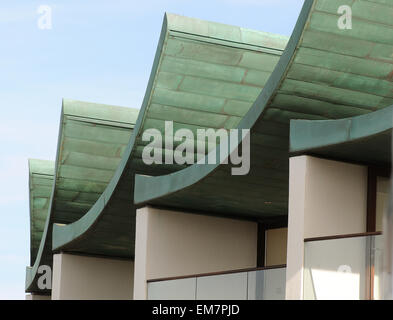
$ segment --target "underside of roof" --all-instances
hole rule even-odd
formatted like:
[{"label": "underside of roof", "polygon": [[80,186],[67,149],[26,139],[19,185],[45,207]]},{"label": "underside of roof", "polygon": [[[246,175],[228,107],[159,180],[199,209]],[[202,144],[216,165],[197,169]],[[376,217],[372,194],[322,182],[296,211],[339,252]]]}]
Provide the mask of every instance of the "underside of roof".
[{"label": "underside of roof", "polygon": [[[105,189],[120,161],[133,129],[138,113],[136,109],[97,104],[64,99],[62,108],[56,162],[51,166],[52,171],[51,184],[46,190],[46,201],[41,213],[44,220],[40,220],[41,233],[39,238],[35,236],[34,250],[31,263],[32,267],[27,267],[26,278],[26,289],[32,292],[38,290],[34,281],[39,265],[52,265],[52,229],[53,223],[70,223],[77,220],[92,207]],[[31,195],[35,196],[35,189]],[[34,218],[31,223],[35,223]]]},{"label": "underside of roof", "polygon": [[[370,113],[393,104],[393,19],[393,3],[385,1],[370,1],[306,0],[294,31],[284,53],[264,88],[250,110],[237,126],[241,129],[251,129],[251,170],[246,176],[231,176],[231,165],[194,165],[181,171],[165,176],[156,177],[136,176],[135,202],[139,207],[146,204],[182,210],[202,211],[209,214],[251,217],[261,220],[268,217],[287,215],[289,155],[289,120],[294,119],[307,119],[318,120],[337,119]],[[339,7],[344,4],[352,6],[352,29],[342,30],[336,25],[340,16],[337,12]]]},{"label": "underside of roof", "polygon": [[36,258],[43,231],[44,231],[45,223],[48,212],[49,204],[53,185],[54,167],[54,161],[33,159],[29,159],[28,163],[29,167],[29,193],[30,215],[30,262],[32,266]]},{"label": "underside of roof", "polygon": [[361,162],[378,166],[390,166],[392,153],[391,147],[391,143],[393,123],[393,105],[387,108],[364,115],[338,120],[291,120],[290,131],[290,151],[292,155],[308,154],[332,158],[340,160]]},{"label": "underside of roof", "polygon": [[[66,225],[55,224],[53,235],[53,250],[133,258],[134,254],[135,222],[135,209],[133,205],[134,179],[135,174],[161,175],[184,169],[185,165],[146,165],[142,160],[142,150],[150,141],[142,141],[142,135],[148,129],[155,129],[164,135],[165,121],[173,121],[174,130],[181,128],[190,129],[194,134],[198,128],[217,128],[229,129],[234,128],[248,111],[269,77],[287,43],[286,37],[215,23],[168,14],[166,14],[146,94],[135,129],[121,163],[113,179],[99,200],[79,221]],[[203,154],[214,148],[216,144],[212,143],[204,150]],[[177,145],[167,150],[163,144],[163,155]]]}]

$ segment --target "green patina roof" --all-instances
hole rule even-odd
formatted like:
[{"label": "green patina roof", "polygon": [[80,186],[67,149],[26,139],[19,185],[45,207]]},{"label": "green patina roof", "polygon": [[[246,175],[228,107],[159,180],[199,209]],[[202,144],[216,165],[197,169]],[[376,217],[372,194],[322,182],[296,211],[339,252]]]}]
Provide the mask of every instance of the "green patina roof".
[{"label": "green patina roof", "polygon": [[31,159],[28,160],[29,171],[29,192],[30,214],[30,261],[31,265],[34,264],[44,228],[49,206],[50,198],[52,191],[53,184],[54,166],[54,161]]},{"label": "green patina roof", "polygon": [[[52,174],[50,187],[45,189],[45,204],[41,209],[39,223],[40,228],[38,237],[37,232],[32,233],[33,240],[32,245],[32,268],[27,268],[27,279],[26,286],[29,291],[38,290],[33,282],[38,265],[52,265],[52,223],[70,223],[76,221],[92,207],[105,189],[117,168],[131,135],[138,113],[137,109],[128,108],[97,104],[64,99],[63,101],[56,162],[56,167],[52,162],[50,167]],[[43,164],[30,161],[30,168],[36,168],[40,164],[39,170],[43,171]],[[36,188],[34,183],[31,196],[35,202]],[[36,224],[36,217],[32,215],[31,224]],[[36,179],[36,174],[32,174],[33,180],[33,184]],[[54,172],[56,176],[53,187],[53,176]]]},{"label": "green patina roof", "polygon": [[[334,119],[363,114],[377,110],[393,103],[392,66],[393,43],[391,17],[392,7],[390,3],[363,1],[317,1],[307,0],[290,41],[274,72],[270,75],[286,42],[283,37],[172,15],[166,16],[145,97],[135,128],[121,161],[106,189],[92,207],[78,221],[65,225],[55,224],[53,228],[53,249],[56,250],[132,258],[134,253],[135,211],[133,201],[135,173],[147,175],[160,175],[177,172],[159,177],[136,176],[135,200],[140,204],[147,203],[181,209],[193,209],[217,215],[235,215],[257,219],[287,215],[289,119]],[[147,166],[142,163],[141,155],[144,144],[140,138],[145,129],[156,128],[163,131],[164,120],[175,120],[175,130],[179,128],[251,128],[251,173],[247,176],[230,176],[230,166],[196,165],[185,168],[175,165],[163,165]],[[353,7],[353,30],[337,29],[337,7],[348,2]]]},{"label": "green patina roof", "polygon": [[[133,151],[133,160],[135,164],[141,159],[143,147],[148,143],[141,140],[141,133],[147,129],[154,128],[164,134],[164,120],[170,120],[174,122],[174,130],[181,128],[189,128],[195,133],[198,128],[221,128],[230,129],[236,127],[240,120],[248,111],[268,79],[288,41],[287,37],[217,23],[194,19],[172,14],[166,14],[148,89],[145,98],[145,112],[141,114],[141,125]],[[171,168],[160,168],[157,173],[161,174],[183,168],[178,165]],[[142,163],[140,170],[147,171]]]},{"label": "green patina roof", "polygon": [[[287,215],[289,155],[289,120],[294,119],[337,119],[370,113],[393,104],[393,19],[393,3],[377,1],[306,0],[297,24],[286,49],[272,75],[252,107],[239,124],[238,128],[251,128],[251,170],[247,176],[231,176],[231,167],[227,165],[195,165],[170,175],[158,177],[136,176],[135,201],[138,205],[148,204],[188,210],[194,210],[213,214],[249,217],[262,220],[266,217]],[[352,6],[353,20],[353,28],[349,30],[342,30],[337,27],[338,7],[345,4]]]},{"label": "green patina roof", "polygon": [[393,122],[393,106],[364,115],[338,120],[291,120],[290,131],[290,151],[292,155],[307,154],[318,155],[343,160],[349,160],[383,166],[390,166],[392,154],[391,145]]},{"label": "green patina roof", "polygon": [[94,207],[78,221],[66,226],[54,225],[53,249],[57,250],[133,258],[134,252],[135,218],[135,209],[133,205],[134,177],[135,173],[154,175],[161,175],[185,168],[178,165],[160,165],[148,166],[143,163],[141,158],[143,147],[148,143],[141,140],[142,133],[147,129],[154,128],[163,132],[165,119],[174,121],[174,128],[188,128],[194,132],[199,128],[234,128],[248,111],[269,77],[287,42],[287,38],[266,33],[169,14],[166,14],[148,86],[136,127],[120,166],[110,184]]}]

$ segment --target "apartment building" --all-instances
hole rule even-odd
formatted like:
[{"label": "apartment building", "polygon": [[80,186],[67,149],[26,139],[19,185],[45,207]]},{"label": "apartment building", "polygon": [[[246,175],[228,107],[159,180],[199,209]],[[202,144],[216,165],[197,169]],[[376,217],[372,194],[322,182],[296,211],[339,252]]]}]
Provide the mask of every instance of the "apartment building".
[{"label": "apartment building", "polygon": [[[384,228],[388,226],[384,219],[390,197],[391,137],[393,118],[393,47],[392,2],[352,0],[352,29],[340,29],[338,9],[345,1],[306,0],[291,38],[166,13],[143,104],[140,110],[63,99],[56,162],[30,160],[31,266],[26,269],[26,291],[30,299],[379,299],[387,289]],[[236,144],[222,149],[223,139],[209,140],[202,150],[197,147],[199,129],[248,132]],[[206,159],[214,153],[219,161],[199,163],[168,161],[183,143],[183,150],[191,149],[196,159]],[[233,174],[233,169],[243,164],[228,164],[224,160],[238,153],[240,147],[249,146],[249,157],[243,152],[243,160],[248,162],[248,170],[243,174]],[[165,138],[153,150],[162,161],[146,163],[145,153],[155,135]],[[193,134],[183,141],[174,139],[174,132],[186,129]],[[167,134],[168,122],[172,127],[172,134]]]}]

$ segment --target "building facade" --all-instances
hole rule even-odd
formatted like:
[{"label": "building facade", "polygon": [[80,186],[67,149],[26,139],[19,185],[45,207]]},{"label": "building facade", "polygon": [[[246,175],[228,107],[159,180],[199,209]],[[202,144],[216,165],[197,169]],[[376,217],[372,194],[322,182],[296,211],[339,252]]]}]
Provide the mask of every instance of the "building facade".
[{"label": "building facade", "polygon": [[393,122],[393,27],[391,17],[393,5],[390,1],[371,1],[357,0],[352,3],[352,29],[341,29],[338,24],[341,15],[337,11],[344,1],[306,0],[290,39],[282,36],[169,14],[165,15],[159,43],[141,110],[69,100],[63,100],[61,121],[56,162],[30,160],[31,266],[26,269],[26,291],[31,299],[332,299],[381,299],[388,296],[391,271],[387,253],[390,247],[390,208],[391,135]]}]

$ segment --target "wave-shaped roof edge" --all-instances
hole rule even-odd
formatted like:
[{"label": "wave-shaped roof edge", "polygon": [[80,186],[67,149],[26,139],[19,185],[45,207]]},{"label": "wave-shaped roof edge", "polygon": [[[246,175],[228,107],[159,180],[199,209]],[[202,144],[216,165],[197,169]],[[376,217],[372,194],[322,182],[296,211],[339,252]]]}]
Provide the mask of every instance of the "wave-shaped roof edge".
[{"label": "wave-shaped roof edge", "polygon": [[[216,164],[206,164],[200,165],[196,164],[177,172],[164,176],[160,176],[156,177],[140,175],[135,175],[135,186],[134,201],[136,205],[140,206],[151,200],[160,198],[191,186],[210,174],[220,166],[220,162]],[[295,27],[286,48],[273,72],[264,88],[251,108],[238,125],[237,129],[250,129],[257,121],[271,99],[273,94],[280,85],[286,74],[287,69],[294,56],[297,47],[302,37],[304,28],[307,23],[314,4],[314,0],[306,0],[304,3]],[[238,145],[232,147],[228,151],[226,157],[221,158],[221,162],[228,158],[232,151],[238,148]],[[214,151],[218,157],[220,153],[219,146]]]},{"label": "wave-shaped roof edge", "polygon": [[[391,138],[393,127],[393,105],[383,109],[366,114],[349,118],[334,120],[291,120],[290,129],[290,152],[292,156],[307,153],[313,154],[328,153],[334,154],[334,150],[345,147],[351,155],[347,155],[341,149],[339,153],[344,158],[345,156],[354,160],[366,162],[367,154],[375,161],[385,164],[391,162]],[[362,145],[356,149],[365,149],[363,157],[354,155],[352,149],[347,148],[357,144]],[[374,153],[365,151],[370,147],[374,149]]]},{"label": "wave-shaped roof edge", "polygon": [[[292,118],[326,119],[331,118],[343,118],[384,108],[391,104],[391,62],[388,58],[388,54],[381,53],[378,59],[374,58],[375,53],[366,53],[370,49],[359,50],[363,45],[385,46],[391,49],[391,41],[386,36],[378,37],[377,26],[386,27],[378,22],[386,18],[391,9],[391,4],[381,4],[365,1],[356,1],[357,10],[353,10],[353,21],[356,26],[354,33],[346,33],[337,27],[337,6],[340,1],[314,1],[305,2],[297,24],[286,49],[267,84],[249,112],[240,123],[238,128],[251,129],[262,116],[270,112],[270,120],[279,122],[281,116]],[[194,190],[190,188],[200,186],[199,181],[208,180],[219,167],[220,163],[204,167],[200,165],[194,165],[179,172],[164,176],[156,177],[138,175],[135,179],[135,203],[138,207],[149,203],[153,205],[165,206],[173,199],[183,198],[186,190],[190,189],[190,195]],[[282,91],[288,95],[287,99],[281,108],[278,102],[269,110],[270,101],[274,102],[275,92],[279,91],[282,82],[285,87]],[[379,85],[374,86],[376,76],[371,69],[354,67],[380,63],[382,72],[378,74]],[[296,74],[291,67],[291,63],[299,71],[299,67],[310,66],[320,59],[321,63],[315,65],[324,67],[317,70],[304,68],[297,79]],[[326,57],[327,47],[332,47],[335,55],[339,52],[340,56],[331,55],[330,59],[338,61],[337,65],[332,64]],[[332,78],[340,76],[336,82],[325,79],[327,71],[331,71],[329,67],[335,72]],[[317,49],[318,55],[314,53],[303,55],[310,50],[312,42],[319,44],[312,50]],[[364,18],[369,12],[371,6],[375,6],[375,11],[369,21]],[[379,89],[386,85],[386,91],[379,96]],[[296,103],[300,98],[304,98],[302,108]],[[312,114],[311,109],[317,106],[318,111]],[[316,90],[320,90],[320,99],[317,98]],[[304,79],[305,86],[298,84]],[[312,32],[318,31],[319,38]],[[347,57],[356,57],[352,61]],[[355,74],[363,77],[351,77]],[[336,46],[332,45],[335,39]],[[335,101],[334,95],[338,96]],[[307,113],[311,113],[311,118]]]},{"label": "wave-shaped roof edge", "polygon": [[[53,228],[52,247],[53,251],[60,250],[62,246],[75,240],[82,236],[95,222],[109,200],[118,183],[130,156],[138,133],[146,116],[146,110],[148,103],[149,96],[145,95],[139,115],[137,119],[134,131],[128,144],[121,161],[115,173],[108,186],[97,202],[93,206],[83,217],[74,223],[67,225],[54,224]],[[150,91],[153,86],[154,78],[159,63],[168,24],[167,14],[164,15],[164,20],[154,60],[147,87],[146,92]]]},{"label": "wave-shaped roof edge", "polygon": [[[135,119],[139,111],[138,109],[93,103],[63,98],[62,103],[56,155],[56,159],[54,163],[54,177],[51,192],[48,211],[42,236],[34,264],[26,267],[25,290],[27,292],[34,292],[36,289],[33,283],[37,276],[37,272],[40,265],[44,250],[47,241],[48,231],[51,219],[51,215],[54,199],[54,195],[56,188],[56,183],[58,172],[60,151],[62,148],[62,144],[63,120],[65,116],[69,115],[86,119],[87,122],[91,122],[105,124],[118,123],[122,126],[133,128],[133,120],[128,117],[127,119],[131,120],[130,124],[124,121],[125,113],[129,115],[136,112]],[[109,108],[110,112],[103,112],[102,108],[96,109],[97,106],[102,107]],[[49,290],[40,290],[40,293],[45,294],[49,294]]]},{"label": "wave-shaped roof edge", "polygon": [[[85,236],[93,227],[96,224],[106,205],[112,196],[126,167],[147,114],[147,110],[150,97],[149,93],[152,89],[155,80],[155,76],[160,64],[161,53],[168,30],[173,31],[179,30],[179,33],[192,37],[194,32],[198,32],[204,35],[203,40],[208,41],[215,44],[226,45],[230,44],[234,47],[250,49],[251,45],[243,43],[246,40],[254,44],[252,50],[269,51],[267,52],[277,54],[277,49],[272,50],[272,48],[285,48],[288,38],[284,36],[274,35],[267,33],[206,21],[165,13],[164,20],[158,45],[145,95],[137,122],[126,151],[114,177],[103,194],[93,207],[80,219],[73,223],[67,225],[55,224],[53,227],[53,248],[54,252],[64,249]],[[254,34],[264,34],[269,35],[269,41],[260,43],[254,40]]]},{"label": "wave-shaped roof edge", "polygon": [[40,222],[46,219],[47,213],[47,203],[49,200],[51,193],[51,186],[53,182],[54,170],[55,165],[54,161],[37,159],[28,159],[29,179],[29,201],[30,223],[30,263],[33,264],[35,260],[39,245],[40,236],[43,231],[44,227],[41,227]]},{"label": "wave-shaped roof edge", "polygon": [[290,152],[295,153],[307,151],[314,149],[358,140],[370,137],[374,135],[380,134],[393,128],[393,105],[389,107],[363,115],[349,118],[334,120],[291,120],[290,143]]},{"label": "wave-shaped roof edge", "polygon": [[[164,18],[166,21],[168,31],[175,31],[184,33],[185,37],[187,34],[192,35],[192,34],[204,37],[213,43],[222,44],[222,41],[232,42],[233,46],[241,48],[242,47],[249,48],[252,46],[260,47],[262,49],[267,49],[275,51],[280,50],[284,50],[288,40],[287,36],[280,35],[262,31],[256,30],[210,21],[187,17],[171,13],[166,13]],[[261,38],[261,35],[266,35],[266,38]]]}]

